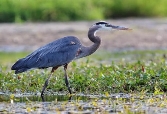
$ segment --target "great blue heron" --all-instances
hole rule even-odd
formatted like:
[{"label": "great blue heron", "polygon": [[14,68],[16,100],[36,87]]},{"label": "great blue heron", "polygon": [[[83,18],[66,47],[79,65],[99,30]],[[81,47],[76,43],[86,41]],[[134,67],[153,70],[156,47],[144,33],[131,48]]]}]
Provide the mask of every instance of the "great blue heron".
[{"label": "great blue heron", "polygon": [[37,68],[42,69],[50,67],[52,67],[51,73],[45,82],[43,88],[42,87],[41,97],[44,102],[44,92],[46,88],[48,85],[49,80],[53,73],[58,67],[63,66],[64,66],[65,78],[65,83],[67,87],[70,94],[72,94],[69,84],[67,74],[66,72],[68,64],[72,61],[76,59],[77,59],[90,55],[96,51],[99,47],[101,43],[101,41],[100,37],[96,35],[96,32],[100,30],[110,30],[114,29],[121,30],[129,30],[129,28],[118,26],[111,25],[111,24],[104,21],[101,21],[96,23],[90,27],[88,33],[88,37],[93,43],[94,44],[89,47],[84,46],[80,43],[79,39],[73,36],[67,36],[54,41],[46,45],[41,47],[24,58],[23,58],[19,60],[13,65],[11,69],[14,70],[15,70],[15,74],[21,73],[33,68]]}]

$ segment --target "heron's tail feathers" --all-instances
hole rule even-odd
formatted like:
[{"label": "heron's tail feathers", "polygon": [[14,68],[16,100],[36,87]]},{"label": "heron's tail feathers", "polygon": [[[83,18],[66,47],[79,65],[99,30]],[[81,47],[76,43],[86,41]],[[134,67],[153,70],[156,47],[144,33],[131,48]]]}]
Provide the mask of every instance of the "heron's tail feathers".
[{"label": "heron's tail feathers", "polygon": [[21,59],[17,61],[11,68],[11,70],[15,70],[15,74],[21,73],[28,70],[29,68],[26,66],[25,61],[24,59]]},{"label": "heron's tail feathers", "polygon": [[22,69],[15,70],[15,74],[21,73],[27,71],[29,69],[25,68],[20,68]]}]

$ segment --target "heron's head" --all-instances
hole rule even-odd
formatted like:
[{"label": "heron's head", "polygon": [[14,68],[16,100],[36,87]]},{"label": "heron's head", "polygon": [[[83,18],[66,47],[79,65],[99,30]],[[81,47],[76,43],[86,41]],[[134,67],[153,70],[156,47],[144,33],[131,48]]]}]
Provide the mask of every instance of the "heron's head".
[{"label": "heron's head", "polygon": [[131,29],[124,27],[120,26],[116,26],[111,24],[104,21],[100,21],[96,23],[92,26],[94,27],[98,30],[131,30]]}]

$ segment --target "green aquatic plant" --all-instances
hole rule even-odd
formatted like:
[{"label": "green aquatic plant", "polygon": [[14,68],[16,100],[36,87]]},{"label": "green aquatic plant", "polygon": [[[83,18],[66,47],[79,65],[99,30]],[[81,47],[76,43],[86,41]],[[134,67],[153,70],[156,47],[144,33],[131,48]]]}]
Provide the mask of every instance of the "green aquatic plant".
[{"label": "green aquatic plant", "polygon": [[[166,60],[163,55],[164,55],[165,51],[161,51],[157,50],[158,51],[151,51],[117,52],[109,53],[111,52],[100,51],[89,57],[84,59],[73,62],[69,65],[69,69],[68,71],[69,75],[69,79],[72,89],[74,93],[97,94],[105,94],[105,92],[110,93],[108,94],[121,92],[126,93],[132,92],[134,91],[139,92],[143,90],[147,90],[147,92],[158,93],[162,92],[167,90],[167,71]],[[2,55],[0,61],[7,61],[2,63],[0,67],[0,88],[1,92],[18,93],[39,93],[41,89],[43,83],[49,73],[49,70],[34,70],[26,72],[22,74],[16,75],[10,70],[10,64],[18,58],[25,56],[26,53],[4,53],[0,53]],[[48,89],[47,88],[48,93],[55,93],[53,92],[62,93],[67,93],[67,90],[65,86],[63,74],[63,70],[60,68],[53,74],[56,76],[51,77],[50,83]],[[104,61],[97,61],[96,58],[100,59],[105,58],[106,62]],[[122,60],[123,58],[128,56],[131,61],[127,60]],[[9,57],[14,55],[14,58]],[[154,92],[158,90],[161,92]],[[114,63],[112,60],[114,57]]]}]

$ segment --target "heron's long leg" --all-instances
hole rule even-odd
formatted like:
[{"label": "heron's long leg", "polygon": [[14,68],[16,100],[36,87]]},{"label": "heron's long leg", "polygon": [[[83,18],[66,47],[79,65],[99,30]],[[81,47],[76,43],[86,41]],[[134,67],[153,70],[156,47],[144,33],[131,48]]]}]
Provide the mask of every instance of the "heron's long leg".
[{"label": "heron's long leg", "polygon": [[67,63],[64,67],[65,75],[65,83],[67,87],[70,94],[72,94],[69,84],[68,79],[67,73],[66,72],[68,64]]},{"label": "heron's long leg", "polygon": [[50,77],[51,77],[53,73],[58,67],[53,67],[51,71],[51,73],[47,79],[46,80],[42,89],[41,96],[43,103],[45,101],[44,98],[44,92],[48,85]]},{"label": "heron's long leg", "polygon": [[45,101],[44,98],[44,92],[48,85],[50,77],[52,76],[52,72],[46,80],[44,84],[42,89],[41,96],[43,103]]}]

